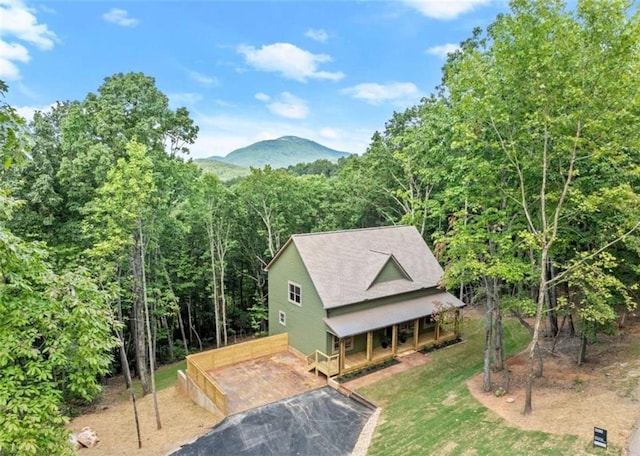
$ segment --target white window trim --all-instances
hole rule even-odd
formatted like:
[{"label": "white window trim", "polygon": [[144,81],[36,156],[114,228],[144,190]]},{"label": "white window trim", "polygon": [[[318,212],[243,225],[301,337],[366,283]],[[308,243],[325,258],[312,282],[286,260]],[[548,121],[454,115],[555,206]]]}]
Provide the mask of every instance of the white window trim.
[{"label": "white window trim", "polygon": [[278,319],[279,317],[279,322],[281,325],[286,327],[286,312],[279,310]]},{"label": "white window trim", "polygon": [[[288,281],[287,294],[287,298],[288,302],[300,307],[302,306],[302,286],[297,283],[290,281]],[[299,288],[299,294],[300,302],[296,302],[296,301],[291,299],[290,297],[291,291],[291,286]]]},{"label": "white window trim", "polygon": [[[345,341],[345,352],[353,350],[353,343],[354,341],[353,336],[348,336],[342,339],[346,340]],[[333,336],[333,347],[332,354],[338,353],[339,351],[339,340],[340,340],[337,336]]]}]

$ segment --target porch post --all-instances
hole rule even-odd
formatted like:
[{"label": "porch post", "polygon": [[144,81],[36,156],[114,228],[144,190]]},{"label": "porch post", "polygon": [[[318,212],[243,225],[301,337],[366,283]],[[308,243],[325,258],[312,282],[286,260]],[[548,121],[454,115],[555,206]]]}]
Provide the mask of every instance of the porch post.
[{"label": "porch post", "polygon": [[438,316],[435,320],[435,331],[434,335],[435,337],[435,341],[437,341],[439,337],[440,329],[440,323],[439,319],[440,317],[438,314]]},{"label": "porch post", "polygon": [[373,345],[373,332],[368,330],[367,335],[366,356],[367,361],[371,361],[372,359]]},{"label": "porch post", "polygon": [[345,366],[346,346],[344,338],[341,338],[339,342],[339,374],[342,374],[344,370]]},{"label": "porch post", "polygon": [[413,339],[414,350],[418,350],[419,342],[419,326],[420,320],[419,318],[414,320],[414,324]]},{"label": "porch post", "polygon": [[456,308],[455,313],[454,332],[455,336],[458,337],[459,337],[460,333],[459,322],[460,324],[460,310]]},{"label": "porch post", "polygon": [[398,329],[398,325],[396,324],[392,326],[392,354],[396,356],[397,351],[397,347]]}]

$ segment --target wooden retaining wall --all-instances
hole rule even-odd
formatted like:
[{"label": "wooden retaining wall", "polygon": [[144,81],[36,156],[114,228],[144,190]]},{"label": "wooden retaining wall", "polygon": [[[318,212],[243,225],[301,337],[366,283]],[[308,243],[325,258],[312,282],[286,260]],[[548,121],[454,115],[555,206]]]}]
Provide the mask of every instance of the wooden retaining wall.
[{"label": "wooden retaining wall", "polygon": [[288,333],[266,337],[225,347],[187,356],[187,374],[201,390],[220,410],[223,414],[227,415],[227,396],[222,388],[206,371],[242,362],[288,350]]}]

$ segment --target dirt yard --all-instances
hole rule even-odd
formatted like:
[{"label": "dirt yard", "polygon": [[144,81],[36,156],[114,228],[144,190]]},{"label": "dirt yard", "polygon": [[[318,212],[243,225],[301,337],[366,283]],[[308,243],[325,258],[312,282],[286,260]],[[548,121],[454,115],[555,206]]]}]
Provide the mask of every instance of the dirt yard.
[{"label": "dirt yard", "polygon": [[[557,434],[572,434],[588,441],[593,439],[594,426],[608,430],[608,443],[625,449],[635,425],[640,422],[640,326],[636,321],[633,327],[627,328],[624,336],[604,336],[599,339],[606,343],[589,345],[587,352],[588,361],[582,366],[575,366],[574,357],[577,349],[570,338],[557,345],[557,355],[545,354],[543,377],[535,380],[532,398],[533,413],[527,416],[522,415],[525,395],[524,387],[526,378],[527,354],[523,353],[507,360],[511,378],[509,393],[499,398],[482,391],[482,373],[478,374],[468,381],[468,387],[476,399],[512,424],[526,430],[536,430]],[[492,380],[499,383],[503,374],[493,374]]]},{"label": "dirt yard", "polygon": [[177,392],[175,386],[158,392],[159,410],[163,428],[157,431],[152,396],[148,395],[136,401],[140,423],[142,448],[138,449],[135,421],[131,400],[123,402],[119,397],[125,386],[122,381],[114,381],[109,385],[98,411],[80,416],[73,420],[68,427],[75,433],[87,426],[91,427],[97,434],[100,441],[96,447],[90,449],[84,448],[79,451],[80,456],[142,455],[146,456],[167,454],[171,451],[205,433],[223,418],[221,414],[215,415],[197,406]]}]

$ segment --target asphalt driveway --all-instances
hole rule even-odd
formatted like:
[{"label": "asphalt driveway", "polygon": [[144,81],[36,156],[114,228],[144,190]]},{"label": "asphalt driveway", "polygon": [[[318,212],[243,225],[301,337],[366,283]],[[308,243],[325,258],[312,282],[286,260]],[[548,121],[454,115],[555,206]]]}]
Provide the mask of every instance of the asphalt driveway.
[{"label": "asphalt driveway", "polygon": [[373,413],[372,409],[352,399],[346,397],[329,387],[324,387],[266,405],[229,416],[209,432],[192,443],[185,445],[171,455],[176,456],[234,455],[243,456],[272,456],[300,455],[329,456],[350,455],[366,422]]}]

